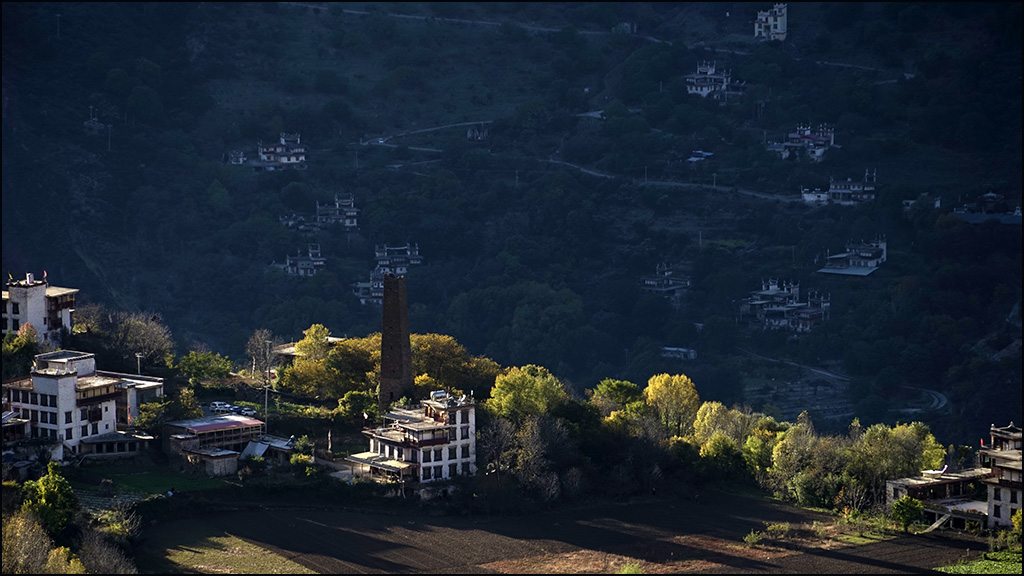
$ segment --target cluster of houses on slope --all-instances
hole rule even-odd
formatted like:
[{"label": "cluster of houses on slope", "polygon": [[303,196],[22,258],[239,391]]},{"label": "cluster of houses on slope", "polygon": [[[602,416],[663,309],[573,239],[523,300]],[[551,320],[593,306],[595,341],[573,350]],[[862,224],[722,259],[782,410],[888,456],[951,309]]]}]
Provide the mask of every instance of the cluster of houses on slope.
[{"label": "cluster of houses on slope", "polygon": [[37,279],[33,273],[27,273],[24,279],[15,280],[11,275],[2,294],[3,303],[2,334],[17,333],[24,324],[31,324],[35,329],[41,344],[59,345],[63,334],[70,331],[73,325],[73,316],[78,289],[59,287],[49,285],[45,270],[42,279]]},{"label": "cluster of houses on slope", "polygon": [[408,271],[410,267],[419,265],[423,263],[418,244],[407,244],[401,246],[375,245],[375,267],[370,273],[370,278],[368,282],[357,282],[351,285],[354,295],[358,297],[361,304],[372,304],[381,305],[384,297],[384,278],[389,275],[404,276]]},{"label": "cluster of houses on slope", "polygon": [[[358,231],[358,215],[359,211],[352,196],[340,196],[336,194],[333,203],[320,204],[317,200],[315,219],[306,220],[305,216],[295,215],[278,217],[284,226],[306,233],[311,234],[331,226],[339,226],[346,232]],[[284,264],[275,262],[270,265],[295,276],[313,276],[326,268],[326,258],[321,255],[320,245],[316,243],[308,243],[305,256],[300,249],[295,256],[287,255]]]},{"label": "cluster of houses on slope", "polygon": [[301,143],[300,133],[289,133],[281,132],[276,142],[264,145],[261,139],[257,144],[257,158],[249,159],[242,150],[232,150],[224,154],[223,160],[233,165],[248,166],[257,171],[274,171],[288,168],[305,169],[307,165],[307,147]]}]

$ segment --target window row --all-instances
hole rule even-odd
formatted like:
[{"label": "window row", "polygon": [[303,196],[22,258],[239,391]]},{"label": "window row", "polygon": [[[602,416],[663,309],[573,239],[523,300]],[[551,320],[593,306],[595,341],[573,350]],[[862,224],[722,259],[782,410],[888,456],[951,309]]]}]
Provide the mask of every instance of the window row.
[{"label": "window row", "polygon": [[[431,467],[421,467],[421,479],[425,481],[435,479],[443,479],[443,466],[438,465]],[[461,467],[456,463],[452,463],[448,465],[448,478],[458,476],[461,468],[461,474],[466,475],[471,474],[470,462],[462,462]]]},{"label": "window row", "polygon": [[28,390],[10,389],[10,401],[26,404],[55,407],[57,406],[57,396],[49,394],[41,394]]}]

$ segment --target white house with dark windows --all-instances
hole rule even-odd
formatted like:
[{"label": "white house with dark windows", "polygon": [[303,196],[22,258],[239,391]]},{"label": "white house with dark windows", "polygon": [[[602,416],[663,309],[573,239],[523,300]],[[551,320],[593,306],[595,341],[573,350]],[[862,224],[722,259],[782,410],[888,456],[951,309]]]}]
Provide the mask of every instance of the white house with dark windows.
[{"label": "white house with dark windows", "polygon": [[353,473],[391,481],[422,483],[444,482],[462,475],[476,474],[476,428],[474,399],[463,396],[456,398],[443,391],[435,391],[416,408],[394,408],[383,416],[383,425],[363,430],[369,440],[369,450],[346,458],[352,465]]},{"label": "white house with dark windows", "polygon": [[41,343],[59,345],[62,333],[72,329],[76,297],[78,289],[49,286],[44,270],[43,279],[37,279],[33,273],[27,273],[24,279],[15,280],[11,277],[2,293],[3,307],[2,332],[4,336],[9,333],[16,333],[25,324],[30,323],[35,329]]},{"label": "white house with dark windows", "polygon": [[144,449],[143,443],[150,438],[119,434],[119,415],[123,418],[122,428],[130,426],[130,422],[138,418],[140,404],[161,397],[163,390],[163,379],[96,370],[94,354],[67,350],[37,355],[30,376],[3,383],[4,405],[30,424],[25,439],[50,449],[52,460],[60,461],[82,454],[120,453],[125,454]]},{"label": "white house with dark windows", "polygon": [[754,22],[754,37],[764,40],[777,40],[782,41],[786,39],[787,33],[787,4],[783,3],[776,3],[771,10],[763,11],[758,11],[757,16]]}]

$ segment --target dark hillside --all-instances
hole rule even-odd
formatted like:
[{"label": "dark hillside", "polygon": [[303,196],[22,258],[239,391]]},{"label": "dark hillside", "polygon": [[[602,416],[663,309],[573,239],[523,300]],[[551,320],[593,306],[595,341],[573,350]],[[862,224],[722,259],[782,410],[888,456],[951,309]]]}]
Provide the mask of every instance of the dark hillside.
[{"label": "dark hillside", "polygon": [[[1021,12],[1019,3],[792,3],[787,41],[763,43],[752,38],[753,18],[771,3],[3,3],[3,268],[14,277],[46,269],[53,284],[81,288],[80,301],[161,314],[173,332],[181,355],[204,346],[242,362],[246,339],[260,327],[290,341],[315,322],[337,335],[363,336],[380,329],[379,309],[359,304],[350,285],[368,280],[376,245],[418,243],[426,263],[408,273],[412,330],[450,334],[470,350],[506,365],[541,364],[572,383],[578,392],[609,376],[644,383],[654,372],[691,373],[703,398],[796,414],[803,408],[841,430],[855,413],[866,422],[925,419],[953,441],[971,441],[992,422],[1021,421],[1021,226],[965,223],[951,212],[966,204],[1004,213],[1021,202]],[[771,277],[831,296],[831,319],[806,334],[762,332],[737,321],[739,302]],[[259,171],[225,162],[232,149],[255,157],[257,141],[274,142],[282,132],[298,132],[309,153],[306,170]],[[861,279],[818,274],[824,258],[856,240],[887,238],[890,258],[878,272]],[[828,188],[830,180],[861,179],[866,170],[877,171],[880,193],[874,203],[813,208],[798,200],[801,188]],[[282,225],[281,216],[310,215],[337,195],[352,195],[360,211],[358,234],[330,228],[307,233]],[[833,125],[837,143],[818,164],[796,153],[785,161],[765,148],[805,123]],[[746,85],[725,103],[687,93],[684,76],[709,60]],[[637,287],[663,261],[693,280],[678,309]],[[318,242],[328,266],[313,278],[291,278],[274,265]],[[738,354],[737,349],[843,373],[824,389],[807,370]],[[661,357],[663,346],[697,349],[696,362]],[[922,404],[920,388],[939,391],[949,400],[941,409]],[[704,161],[690,162],[694,150],[711,153]]]}]

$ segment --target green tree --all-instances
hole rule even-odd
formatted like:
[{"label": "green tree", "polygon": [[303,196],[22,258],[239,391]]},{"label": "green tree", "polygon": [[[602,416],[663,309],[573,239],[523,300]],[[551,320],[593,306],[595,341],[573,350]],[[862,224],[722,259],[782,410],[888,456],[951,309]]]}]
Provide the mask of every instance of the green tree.
[{"label": "green tree", "polygon": [[16,332],[8,332],[4,337],[2,347],[2,370],[4,382],[18,377],[27,376],[30,372],[34,361],[34,357],[41,352],[41,347],[38,341],[38,335],[31,323],[25,322]]},{"label": "green tree", "polygon": [[309,362],[322,363],[327,357],[330,350],[329,338],[330,334],[329,330],[324,326],[320,324],[314,324],[304,331],[304,338],[295,344],[295,349],[298,356],[297,362]]},{"label": "green tree", "polygon": [[601,381],[593,390],[590,396],[590,402],[599,409],[602,415],[606,417],[615,411],[624,409],[627,405],[643,400],[642,390],[635,383],[628,381],[608,378]]},{"label": "green tree", "polygon": [[643,393],[645,402],[656,412],[663,426],[666,436],[683,436],[691,433],[696,414],[700,405],[700,400],[695,386],[691,379],[684,375],[671,375],[663,373],[651,377]]},{"label": "green tree", "polygon": [[920,520],[923,516],[924,505],[921,501],[908,495],[904,495],[892,504],[890,515],[894,522],[901,526],[904,532],[908,531],[910,525]]},{"label": "green tree", "polygon": [[71,522],[79,506],[78,500],[70,484],[62,475],[59,464],[55,462],[50,462],[47,467],[47,474],[43,476],[37,481],[26,481],[22,488],[23,498],[22,510],[33,514],[38,517],[41,524],[48,533],[53,536],[61,535]]},{"label": "green tree", "polygon": [[180,373],[186,376],[190,383],[194,385],[206,380],[215,380],[224,378],[230,375],[232,365],[229,359],[213,352],[198,352],[193,350],[178,362],[177,367]]},{"label": "green tree", "polygon": [[544,367],[533,365],[510,368],[496,378],[494,386],[491,391],[491,398],[485,402],[485,407],[494,415],[520,421],[528,415],[541,416],[549,413],[553,408],[569,399],[568,394],[563,384]]}]

